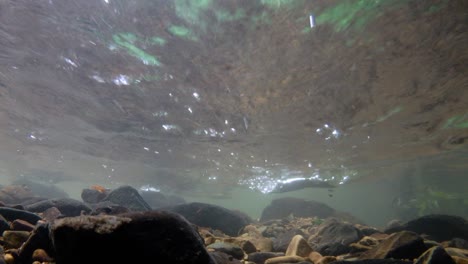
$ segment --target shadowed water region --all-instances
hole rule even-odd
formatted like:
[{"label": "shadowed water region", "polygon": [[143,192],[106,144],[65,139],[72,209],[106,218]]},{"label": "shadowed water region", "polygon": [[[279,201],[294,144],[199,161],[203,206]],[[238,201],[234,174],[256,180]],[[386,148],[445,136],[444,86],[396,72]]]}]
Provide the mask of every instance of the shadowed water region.
[{"label": "shadowed water region", "polygon": [[5,185],[15,181],[37,181],[60,188],[78,198],[83,188],[95,184],[110,188],[126,185],[180,196],[190,201],[203,201],[241,210],[256,218],[273,198],[290,196],[321,201],[373,224],[381,225],[393,218],[407,219],[436,212],[467,216],[468,122],[468,2],[461,0],[332,0],[172,0],[36,0],[0,1],[0,174]]}]

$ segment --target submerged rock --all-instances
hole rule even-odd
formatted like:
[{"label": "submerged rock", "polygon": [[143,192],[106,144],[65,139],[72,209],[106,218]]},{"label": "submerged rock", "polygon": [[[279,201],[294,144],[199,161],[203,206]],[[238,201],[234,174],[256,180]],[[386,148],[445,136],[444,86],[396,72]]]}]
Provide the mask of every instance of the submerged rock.
[{"label": "submerged rock", "polygon": [[83,189],[81,193],[81,197],[84,202],[91,204],[97,203],[101,201],[105,198],[107,194],[104,192],[95,189],[85,188],[87,189]]},{"label": "submerged rock", "polygon": [[198,234],[189,222],[179,215],[165,211],[149,211],[124,214],[117,216],[82,216],[59,219],[52,224],[51,231],[51,236],[55,250],[56,264],[107,263],[153,263],[190,264],[214,264],[213,260],[205,249],[203,242]]},{"label": "submerged rock", "polygon": [[240,247],[230,243],[218,242],[216,242],[206,247],[215,251],[223,252],[237,259],[242,260],[244,257],[244,253],[242,249]]},{"label": "submerged rock", "polygon": [[362,259],[387,259],[391,258],[398,259],[414,259],[419,257],[423,253],[427,250],[427,248],[422,238],[417,234],[413,232],[405,231],[393,234],[384,240],[377,246],[362,254],[359,258]]},{"label": "submerged rock", "polygon": [[334,219],[329,219],[319,227],[319,229],[317,233],[309,238],[308,241],[313,247],[317,251],[323,255],[330,255],[334,256],[347,253],[352,249],[348,245],[355,242],[359,241],[363,236],[362,232],[354,226],[348,223],[344,223],[338,220]]},{"label": "submerged rock", "polygon": [[321,218],[326,218],[334,215],[335,211],[334,209],[323,203],[312,201],[307,201],[302,199],[289,197],[274,199],[263,211],[261,215],[260,220],[262,222],[275,219],[279,219],[287,217],[292,214],[296,217],[310,217],[315,216]]},{"label": "submerged rock", "polygon": [[5,207],[0,207],[0,215],[4,217],[5,219],[9,221],[13,221],[17,219],[21,219],[26,221],[32,224],[36,224],[37,222],[38,221],[42,219],[41,217],[34,213],[23,210]]},{"label": "submerged rock", "polygon": [[430,238],[439,242],[449,240],[453,238],[459,238],[463,239],[468,240],[468,224],[467,220],[463,218],[458,216],[448,215],[428,215],[412,220],[402,225],[398,226],[391,227],[385,230],[385,233],[393,233],[398,232],[404,230],[411,231],[420,234],[425,234],[430,236]]},{"label": "submerged rock", "polygon": [[425,252],[416,260],[415,264],[455,264],[455,262],[452,258],[443,248],[439,246],[436,246],[431,248]]},{"label": "submerged rock", "polygon": [[245,217],[233,211],[220,206],[210,204],[194,202],[196,203],[183,204],[164,208],[164,209],[181,214],[183,216],[189,221],[201,227],[208,227],[220,230],[226,234],[232,236],[237,236],[240,230],[249,223],[247,221]]},{"label": "submerged rock", "polygon": [[122,186],[112,191],[101,201],[108,201],[113,203],[127,208],[132,211],[147,211],[152,209],[150,205],[144,200],[136,189],[130,186]]},{"label": "submerged rock", "polygon": [[50,199],[42,201],[26,206],[25,207],[26,211],[37,212],[43,212],[50,208],[55,207],[58,209],[63,216],[77,216],[83,213],[89,213],[91,210],[91,208],[82,202],[74,199],[68,198],[58,198],[54,199]]}]

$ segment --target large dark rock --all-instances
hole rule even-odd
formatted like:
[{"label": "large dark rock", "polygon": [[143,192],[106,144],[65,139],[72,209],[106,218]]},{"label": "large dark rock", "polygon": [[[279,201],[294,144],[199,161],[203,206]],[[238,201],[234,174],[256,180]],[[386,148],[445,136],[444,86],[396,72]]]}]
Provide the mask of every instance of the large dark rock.
[{"label": "large dark rock", "polygon": [[346,254],[351,252],[353,248],[348,245],[343,244],[340,242],[334,242],[332,243],[322,244],[313,248],[321,254],[325,256],[336,256]]},{"label": "large dark rock", "polygon": [[411,231],[420,234],[425,234],[430,236],[430,238],[439,242],[449,240],[453,238],[460,238],[468,240],[468,224],[467,220],[463,218],[458,216],[444,215],[428,215],[410,221],[402,225],[389,228],[385,230],[385,233],[391,233],[398,232],[404,230]]},{"label": "large dark rock", "polygon": [[3,234],[3,232],[10,229],[10,225],[7,219],[5,219],[0,213],[0,234]]},{"label": "large dark rock", "polygon": [[336,219],[329,219],[320,226],[318,232],[314,235],[309,238],[308,242],[312,245],[313,249],[317,251],[323,255],[332,255],[334,256],[347,253],[352,249],[348,245],[355,242],[359,241],[363,236],[362,232],[354,226],[348,223],[344,223]]},{"label": "large dark rock", "polygon": [[105,198],[107,194],[98,190],[86,188],[82,190],[81,195],[82,200],[87,203],[92,204],[97,203],[101,201]]},{"label": "large dark rock", "polygon": [[248,254],[247,259],[248,261],[253,262],[257,264],[264,264],[264,262],[268,259],[281,256],[285,256],[283,252],[256,252]]},{"label": "large dark rock", "polygon": [[203,241],[191,224],[178,214],[165,211],[147,211],[145,212],[134,212],[117,216],[82,216],[59,219],[52,224],[51,231],[51,236],[55,250],[56,264],[107,263],[160,263],[183,264],[215,264],[205,249]]},{"label": "large dark rock", "polygon": [[278,234],[273,240],[273,250],[276,252],[286,252],[287,248],[288,248],[289,244],[294,236],[299,235],[306,237],[305,233],[299,229],[292,229],[285,232]]},{"label": "large dark rock", "polygon": [[20,263],[32,263],[33,252],[38,249],[44,249],[48,254],[54,255],[54,250],[52,246],[52,242],[49,236],[49,224],[42,223],[37,225],[28,239],[21,247],[19,251],[19,257]]},{"label": "large dark rock", "polygon": [[92,209],[91,215],[97,215],[101,214],[112,215],[116,215],[124,213],[128,213],[132,211],[131,210],[124,206],[113,203],[109,201],[103,201],[105,202],[100,202],[93,204],[89,204]]},{"label": "large dark rock", "polygon": [[208,245],[207,248],[215,251],[222,252],[231,256],[237,259],[242,260],[244,257],[244,253],[242,249],[238,246],[230,243],[220,242],[215,242],[215,243]]},{"label": "large dark rock", "polygon": [[288,216],[292,214],[296,217],[311,217],[315,216],[321,218],[326,218],[334,215],[335,211],[334,209],[323,203],[318,202],[314,201],[307,201],[302,199],[289,197],[274,199],[263,211],[260,220],[261,222],[274,219],[280,219]]},{"label": "large dark rock", "polygon": [[0,215],[4,217],[5,219],[9,221],[13,221],[17,219],[20,219],[28,222],[32,224],[36,224],[38,222],[37,221],[41,220],[41,217],[34,213],[29,212],[24,210],[17,209],[5,207],[0,207]]},{"label": "large dark rock", "polygon": [[417,258],[428,249],[423,240],[419,235],[413,232],[407,231],[402,231],[391,235],[380,243],[380,244],[364,253],[358,258],[363,259],[388,259],[392,258],[397,259],[408,259],[412,260]]},{"label": "large dark rock", "polygon": [[123,206],[133,211],[146,211],[151,210],[151,206],[144,200],[136,189],[130,186],[122,186],[112,191],[101,201],[109,201],[116,204]]},{"label": "large dark rock", "polygon": [[164,209],[181,214],[190,222],[202,227],[208,227],[220,230],[230,236],[237,236],[239,231],[248,224],[244,216],[223,207],[215,205],[195,202],[196,203],[183,204],[171,207],[167,207]]},{"label": "large dark rock", "polygon": [[77,216],[83,213],[89,213],[92,209],[84,203],[80,201],[74,199],[68,198],[58,198],[56,199],[50,199],[42,201],[25,206],[25,210],[32,212],[43,212],[50,208],[55,207],[60,211],[63,216]]},{"label": "large dark rock", "polygon": [[214,259],[216,264],[241,264],[244,263],[230,255],[223,252],[217,251],[213,251],[215,252],[210,252],[211,257]]},{"label": "large dark rock", "polygon": [[443,247],[439,246],[434,246],[425,252],[419,257],[415,263],[416,264],[455,264],[455,262],[449,254],[445,251]]}]

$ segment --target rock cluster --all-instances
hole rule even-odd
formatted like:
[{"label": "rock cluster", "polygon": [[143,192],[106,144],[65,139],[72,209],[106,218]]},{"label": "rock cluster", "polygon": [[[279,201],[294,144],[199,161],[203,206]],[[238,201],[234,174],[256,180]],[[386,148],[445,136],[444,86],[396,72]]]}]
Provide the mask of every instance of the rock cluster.
[{"label": "rock cluster", "polygon": [[[85,189],[82,193],[83,202],[69,198],[35,199],[23,199],[18,203],[11,199],[0,208],[0,264],[47,263],[67,264],[90,263],[145,263],[200,264],[285,264],[289,263],[314,264],[460,264],[468,263],[467,221],[461,217],[442,215],[429,215],[380,230],[352,221],[353,217],[340,218],[334,212],[321,205],[320,216],[314,216],[311,207],[307,207],[308,214],[300,217],[290,214],[284,217],[257,222],[239,212],[210,204],[196,203],[170,205],[157,209],[152,208],[136,190],[128,185],[112,190],[97,188]],[[323,212],[331,213],[324,218]]]}]

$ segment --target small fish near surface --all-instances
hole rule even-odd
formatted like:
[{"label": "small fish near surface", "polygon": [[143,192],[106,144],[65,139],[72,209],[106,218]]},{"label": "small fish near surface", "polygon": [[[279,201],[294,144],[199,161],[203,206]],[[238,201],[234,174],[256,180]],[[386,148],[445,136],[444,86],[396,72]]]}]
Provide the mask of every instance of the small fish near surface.
[{"label": "small fish near surface", "polygon": [[295,179],[291,179],[284,181],[279,182],[276,186],[271,192],[272,193],[282,193],[294,191],[303,189],[308,188],[328,188],[330,193],[332,189],[336,187],[336,186],[329,182],[321,180],[306,178],[293,178]]}]

